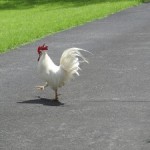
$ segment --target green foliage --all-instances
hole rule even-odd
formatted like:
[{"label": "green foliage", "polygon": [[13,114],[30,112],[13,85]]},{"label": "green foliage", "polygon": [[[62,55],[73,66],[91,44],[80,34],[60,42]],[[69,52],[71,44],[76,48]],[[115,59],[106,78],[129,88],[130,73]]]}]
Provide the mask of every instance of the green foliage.
[{"label": "green foliage", "polygon": [[129,7],[135,5],[139,4],[142,0],[81,0],[41,0],[0,0],[0,16],[1,20],[0,27],[0,37],[1,41],[0,48],[0,52],[4,52],[16,47],[24,43],[30,42],[34,40],[42,37],[46,35],[49,35],[62,30],[75,26],[80,25],[88,21],[91,21],[98,18],[101,18],[108,15]]}]

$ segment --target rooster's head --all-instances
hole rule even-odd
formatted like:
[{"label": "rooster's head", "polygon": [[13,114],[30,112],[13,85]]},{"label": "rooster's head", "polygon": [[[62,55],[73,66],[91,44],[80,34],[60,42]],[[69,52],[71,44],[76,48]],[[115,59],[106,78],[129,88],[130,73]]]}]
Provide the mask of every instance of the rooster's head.
[{"label": "rooster's head", "polygon": [[39,53],[38,62],[41,56],[42,52],[48,50],[48,45],[47,47],[44,43],[43,45],[38,47],[37,49],[38,55]]}]

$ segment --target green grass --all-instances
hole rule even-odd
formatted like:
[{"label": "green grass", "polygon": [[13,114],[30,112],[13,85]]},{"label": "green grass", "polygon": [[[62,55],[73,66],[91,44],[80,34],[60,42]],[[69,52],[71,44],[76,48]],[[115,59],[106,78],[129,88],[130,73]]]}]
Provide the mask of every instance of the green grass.
[{"label": "green grass", "polygon": [[5,52],[18,46],[42,37],[46,35],[49,35],[62,30],[70,28],[74,26],[80,25],[86,22],[91,21],[95,19],[104,17],[108,15],[119,11],[132,6],[137,5],[142,1],[140,0],[0,0],[0,52]]}]

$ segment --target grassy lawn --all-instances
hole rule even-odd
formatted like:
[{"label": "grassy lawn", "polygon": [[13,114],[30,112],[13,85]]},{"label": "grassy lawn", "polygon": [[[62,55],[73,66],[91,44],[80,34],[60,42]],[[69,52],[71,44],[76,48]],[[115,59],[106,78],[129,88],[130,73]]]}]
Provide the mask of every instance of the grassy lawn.
[{"label": "grassy lawn", "polygon": [[25,43],[30,42],[43,36],[52,34],[59,31],[76,26],[95,19],[104,17],[108,15],[124,9],[138,4],[143,0],[0,0],[0,19],[1,17],[0,24],[0,52],[5,52],[20,45]]}]

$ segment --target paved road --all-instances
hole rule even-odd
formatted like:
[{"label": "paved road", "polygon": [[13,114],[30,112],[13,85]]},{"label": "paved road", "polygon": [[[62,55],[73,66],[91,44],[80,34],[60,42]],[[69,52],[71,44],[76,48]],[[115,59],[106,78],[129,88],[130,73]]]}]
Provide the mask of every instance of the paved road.
[{"label": "paved road", "polygon": [[[150,2],[134,8],[131,8],[113,15],[101,20],[97,20],[91,23],[65,31],[21,47],[16,50],[0,55],[0,149],[3,150],[150,150]],[[72,47],[80,47],[91,51],[94,55],[85,54],[90,61],[90,65],[84,64],[82,68],[81,76],[77,78],[61,89],[62,96],[60,98],[61,103],[55,103],[50,100],[54,97],[53,91],[49,89],[43,92],[38,92],[33,87],[42,83],[38,78],[36,71],[37,60],[36,47],[42,43],[47,43],[49,47],[49,53],[53,59],[57,64],[64,49]]]}]

